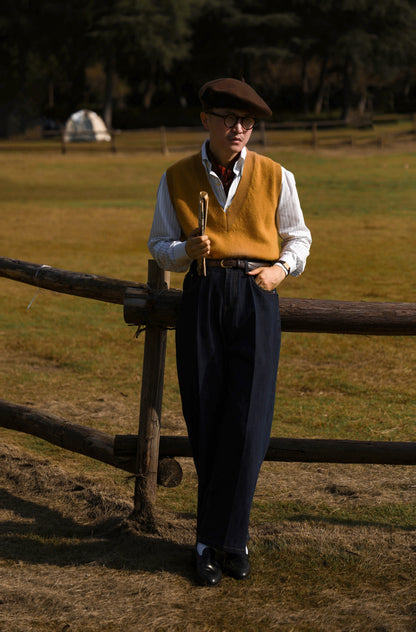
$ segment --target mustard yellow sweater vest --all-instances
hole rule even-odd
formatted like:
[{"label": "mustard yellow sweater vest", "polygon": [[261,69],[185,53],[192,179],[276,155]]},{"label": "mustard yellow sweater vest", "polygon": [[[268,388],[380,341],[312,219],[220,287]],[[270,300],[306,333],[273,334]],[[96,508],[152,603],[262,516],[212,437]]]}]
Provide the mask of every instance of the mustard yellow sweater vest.
[{"label": "mustard yellow sweater vest", "polygon": [[207,233],[211,242],[210,258],[223,258],[230,257],[254,259],[277,260],[279,256],[278,231],[276,224],[276,214],[281,188],[281,166],[270,159],[248,150],[244,166],[243,174],[232,203],[225,213],[211,188],[200,154],[196,154],[180,161],[168,169],[166,175],[171,200],[176,212],[182,231],[182,239],[186,239],[190,232],[198,226],[199,191],[206,191],[209,196],[209,208],[207,226]]}]

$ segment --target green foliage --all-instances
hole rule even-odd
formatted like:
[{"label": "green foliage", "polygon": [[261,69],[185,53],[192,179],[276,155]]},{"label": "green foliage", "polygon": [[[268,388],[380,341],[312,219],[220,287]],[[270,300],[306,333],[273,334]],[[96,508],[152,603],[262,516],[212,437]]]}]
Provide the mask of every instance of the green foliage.
[{"label": "green foliage", "polygon": [[[291,3],[225,0],[66,0],[60,3],[46,0],[31,3],[26,0],[6,0],[0,6],[0,61],[2,67],[0,109],[0,135],[4,136],[23,129],[41,115],[59,118],[61,122],[74,110],[86,106],[105,111],[107,123],[111,124],[111,107],[142,104],[146,109],[163,104],[179,108],[197,104],[197,91],[203,81],[221,75],[241,77],[254,84],[276,109],[313,110],[317,113],[342,107],[344,118],[357,106],[361,112],[379,107],[415,109],[415,41],[416,9],[410,0],[353,1],[349,0],[313,3],[308,0],[295,0]],[[91,90],[86,82],[86,69],[98,65],[105,76],[105,86]],[[117,79],[125,82],[124,94],[116,91]]]}]

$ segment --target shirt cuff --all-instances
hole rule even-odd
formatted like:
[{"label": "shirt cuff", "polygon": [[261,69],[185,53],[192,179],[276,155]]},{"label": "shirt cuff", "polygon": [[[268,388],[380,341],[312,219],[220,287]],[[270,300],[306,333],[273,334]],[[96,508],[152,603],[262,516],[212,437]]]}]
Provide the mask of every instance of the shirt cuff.
[{"label": "shirt cuff", "polygon": [[279,262],[275,262],[275,266],[281,267],[281,269],[283,269],[287,277],[289,274],[289,273],[285,266],[281,263]]},{"label": "shirt cuff", "polygon": [[185,242],[180,242],[174,245],[174,258],[176,263],[180,265],[188,264],[191,260],[189,256],[187,255],[186,250],[186,242],[184,241]]}]

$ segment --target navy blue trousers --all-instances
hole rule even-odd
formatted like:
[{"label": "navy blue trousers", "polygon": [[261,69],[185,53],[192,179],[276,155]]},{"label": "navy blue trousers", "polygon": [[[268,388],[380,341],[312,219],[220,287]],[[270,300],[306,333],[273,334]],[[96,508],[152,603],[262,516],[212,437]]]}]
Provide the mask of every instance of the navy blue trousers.
[{"label": "navy blue trousers", "polygon": [[243,270],[215,268],[209,268],[206,277],[199,276],[194,263],[184,280],[182,301],[176,331],[177,369],[183,409],[198,479],[197,541],[223,551],[244,552],[248,539],[249,517],[258,476],[269,442],[273,415],[281,333],[278,296],[276,292],[267,292],[258,287],[254,278],[247,275]]}]

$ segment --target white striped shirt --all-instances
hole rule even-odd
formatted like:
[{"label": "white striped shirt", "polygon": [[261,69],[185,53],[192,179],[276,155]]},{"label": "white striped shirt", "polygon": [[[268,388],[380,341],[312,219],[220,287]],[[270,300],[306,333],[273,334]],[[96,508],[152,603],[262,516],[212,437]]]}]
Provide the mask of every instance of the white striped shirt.
[{"label": "white striped shirt", "polygon": [[[289,266],[291,275],[298,276],[303,272],[310,249],[311,241],[311,234],[305,224],[293,174],[282,167],[282,184],[276,216],[276,223],[281,241],[279,259],[286,262]],[[167,184],[166,173],[164,173],[159,184],[155,211],[148,246],[153,257],[162,268],[177,272],[182,272],[187,270],[191,262],[185,250],[185,242],[181,240],[181,228],[171,201]],[[227,196],[218,176],[214,172],[207,155],[205,142],[201,150],[202,159],[212,190],[225,213],[233,200],[242,175],[247,149],[243,149],[239,158],[234,165],[235,176]]]}]

